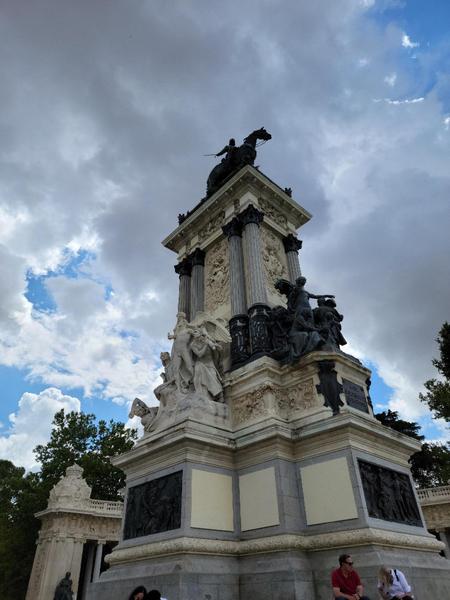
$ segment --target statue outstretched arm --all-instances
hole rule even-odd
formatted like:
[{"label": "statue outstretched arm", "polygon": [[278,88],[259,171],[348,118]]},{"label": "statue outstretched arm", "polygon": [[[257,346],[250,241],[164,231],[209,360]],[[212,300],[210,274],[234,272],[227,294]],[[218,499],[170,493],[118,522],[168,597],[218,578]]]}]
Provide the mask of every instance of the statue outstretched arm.
[{"label": "statue outstretched arm", "polygon": [[222,150],[215,154],[216,157],[218,157],[222,155],[227,153],[229,148],[228,146],[229,145],[225,146]]},{"label": "statue outstretched arm", "polygon": [[326,294],[318,295],[308,292],[308,295],[310,298],[317,299],[335,298],[335,296],[334,295]]}]

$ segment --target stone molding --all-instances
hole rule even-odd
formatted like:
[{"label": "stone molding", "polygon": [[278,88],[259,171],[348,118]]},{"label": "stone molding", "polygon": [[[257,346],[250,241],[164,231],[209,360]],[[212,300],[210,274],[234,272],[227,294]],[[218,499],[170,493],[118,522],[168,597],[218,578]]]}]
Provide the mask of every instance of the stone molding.
[{"label": "stone molding", "polygon": [[286,218],[293,230],[299,228],[311,219],[311,214],[283,192],[283,190],[260,171],[251,166],[247,165],[226,182],[220,189],[197,208],[168,236],[162,242],[164,246],[175,252],[180,252],[189,240],[212,220],[216,218],[220,210],[226,204],[234,206],[234,210],[238,213],[239,205],[237,196],[241,197],[248,190],[252,190],[258,198],[268,199],[271,204],[278,207],[279,212]]},{"label": "stone molding", "polygon": [[433,537],[399,533],[380,529],[367,528],[354,530],[312,535],[300,535],[288,534],[241,541],[216,540],[210,539],[185,537],[124,548],[118,548],[106,557],[106,561],[111,565],[150,559],[163,556],[170,556],[182,554],[195,554],[231,556],[235,557],[269,553],[295,551],[314,552],[339,548],[351,548],[368,545],[385,546],[431,552],[435,553],[444,548],[444,544]]}]

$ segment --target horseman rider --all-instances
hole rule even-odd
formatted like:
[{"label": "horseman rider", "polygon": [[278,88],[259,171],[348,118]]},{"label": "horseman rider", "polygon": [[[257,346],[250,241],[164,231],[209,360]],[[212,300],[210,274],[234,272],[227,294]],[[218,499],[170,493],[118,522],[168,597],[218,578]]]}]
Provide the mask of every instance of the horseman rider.
[{"label": "horseman rider", "polygon": [[233,165],[234,160],[237,150],[235,139],[231,138],[226,146],[219,152],[214,156],[218,157],[226,153],[225,159],[222,159],[222,163],[223,163],[230,167]]}]

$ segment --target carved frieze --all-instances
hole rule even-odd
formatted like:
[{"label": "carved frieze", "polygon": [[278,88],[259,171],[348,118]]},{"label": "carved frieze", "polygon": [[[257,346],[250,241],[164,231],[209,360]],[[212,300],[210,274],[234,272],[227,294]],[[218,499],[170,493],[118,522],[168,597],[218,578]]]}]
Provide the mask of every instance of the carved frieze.
[{"label": "carved frieze", "polygon": [[252,420],[256,418],[268,415],[268,411],[265,404],[264,399],[265,393],[274,389],[269,385],[262,385],[241,397],[236,403],[233,410],[233,423],[236,425]]},{"label": "carved frieze", "polygon": [[198,235],[200,242],[207,239],[211,235],[216,231],[221,229],[222,224],[223,225],[226,212],[222,211],[212,219],[205,224],[199,232]]},{"label": "carved frieze", "polygon": [[269,289],[280,298],[280,303],[285,304],[285,297],[274,287],[274,283],[279,279],[284,279],[288,277],[286,264],[285,253],[281,239],[277,237],[264,226],[262,229],[263,255],[263,262],[266,280]]},{"label": "carved frieze", "polygon": [[229,260],[228,241],[224,238],[217,243],[207,252],[205,262],[205,307],[208,312],[213,313],[217,308],[225,303],[229,297]]},{"label": "carved frieze", "polygon": [[299,411],[307,411],[314,406],[319,404],[318,401],[317,396],[314,392],[314,383],[312,378],[305,381],[284,389],[278,388],[275,390],[275,394],[279,411],[284,416],[288,417],[293,413]]},{"label": "carved frieze", "polygon": [[264,213],[277,224],[284,228],[287,226],[287,220],[285,216],[268,200],[264,198],[259,198],[259,205]]}]

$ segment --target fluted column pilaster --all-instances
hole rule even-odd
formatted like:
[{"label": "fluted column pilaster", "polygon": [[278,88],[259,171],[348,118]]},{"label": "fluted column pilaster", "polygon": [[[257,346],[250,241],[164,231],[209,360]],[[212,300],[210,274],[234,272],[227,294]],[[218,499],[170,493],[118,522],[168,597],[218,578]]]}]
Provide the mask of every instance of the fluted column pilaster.
[{"label": "fluted column pilaster", "polygon": [[188,321],[190,320],[191,286],[191,278],[192,264],[190,258],[186,258],[175,266],[175,271],[179,276],[179,288],[178,313],[182,312],[185,314]]},{"label": "fluted column pilaster", "polygon": [[250,204],[239,216],[243,226],[243,243],[245,276],[247,281],[249,326],[250,350],[252,357],[269,353],[271,348],[269,327],[270,309],[268,305],[266,284],[263,265],[262,248],[260,233],[260,225],[265,217],[263,213]]},{"label": "fluted column pilaster", "polygon": [[248,323],[244,265],[242,242],[242,221],[237,217],[221,228],[228,239],[229,246],[230,288],[231,318],[229,322],[231,341],[231,359],[233,365],[237,365],[248,359]]},{"label": "fluted column pilaster", "polygon": [[195,317],[197,313],[204,310],[204,270],[205,252],[198,248],[189,256],[192,265],[191,278],[190,310],[190,320],[192,321]]},{"label": "fluted column pilaster", "polygon": [[298,253],[302,246],[302,241],[292,234],[290,234],[283,238],[283,243],[286,254],[289,278],[292,283],[295,283],[296,279],[302,275],[300,265]]}]

